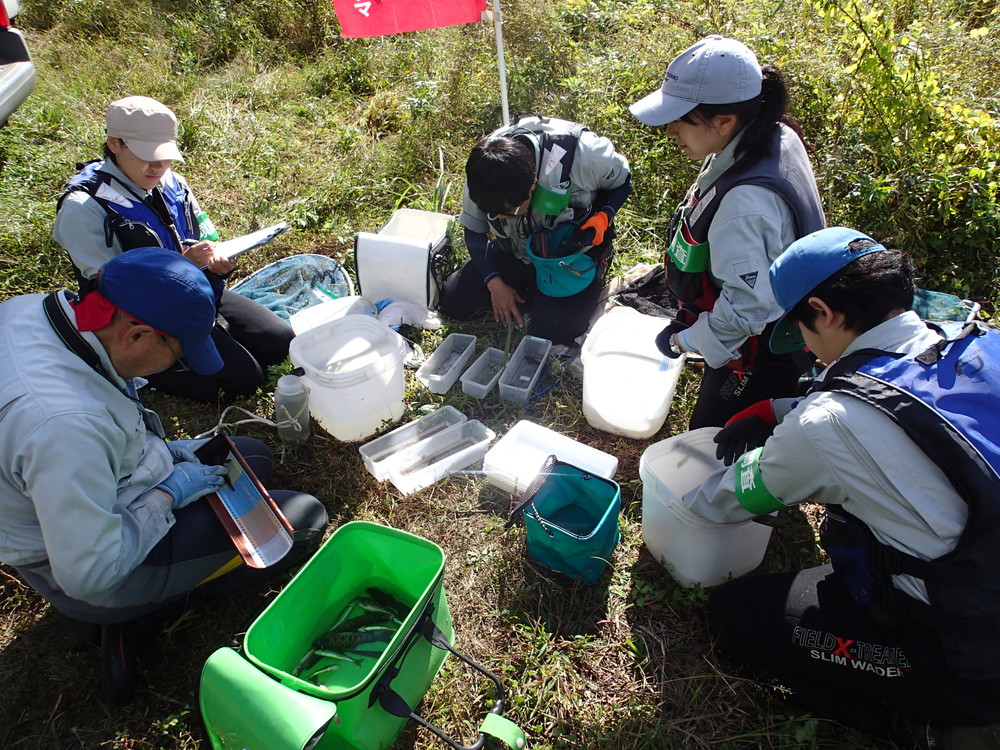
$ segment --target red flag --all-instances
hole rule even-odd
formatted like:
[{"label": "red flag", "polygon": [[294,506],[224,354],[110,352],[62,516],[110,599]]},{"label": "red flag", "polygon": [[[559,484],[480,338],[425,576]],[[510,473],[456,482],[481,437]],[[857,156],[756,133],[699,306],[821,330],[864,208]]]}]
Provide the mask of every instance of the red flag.
[{"label": "red flag", "polygon": [[479,21],[486,7],[486,0],[333,0],[334,7],[341,25],[343,37],[367,37],[387,35],[417,30],[469,23]]}]

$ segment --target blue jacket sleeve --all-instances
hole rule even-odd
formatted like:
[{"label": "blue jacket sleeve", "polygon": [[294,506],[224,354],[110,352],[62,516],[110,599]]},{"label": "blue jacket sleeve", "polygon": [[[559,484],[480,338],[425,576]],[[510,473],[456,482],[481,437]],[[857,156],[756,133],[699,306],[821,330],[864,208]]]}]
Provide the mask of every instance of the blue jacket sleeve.
[{"label": "blue jacket sleeve", "polygon": [[632,185],[631,176],[629,175],[624,183],[616,188],[608,190],[602,190],[598,192],[595,198],[594,203],[595,210],[610,209],[610,217],[612,220],[632,192]]},{"label": "blue jacket sleeve", "polygon": [[486,234],[472,231],[467,228],[464,231],[464,238],[470,257],[483,279],[484,283],[488,282],[499,274],[494,261],[489,251],[489,243]]}]

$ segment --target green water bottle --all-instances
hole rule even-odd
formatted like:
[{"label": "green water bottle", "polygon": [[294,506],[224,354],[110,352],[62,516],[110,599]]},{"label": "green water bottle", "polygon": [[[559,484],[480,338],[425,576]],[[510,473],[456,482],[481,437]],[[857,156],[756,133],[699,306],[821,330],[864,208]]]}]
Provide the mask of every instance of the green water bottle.
[{"label": "green water bottle", "polygon": [[214,224],[205,211],[201,211],[197,216],[198,227],[200,240],[219,241],[219,234]]}]

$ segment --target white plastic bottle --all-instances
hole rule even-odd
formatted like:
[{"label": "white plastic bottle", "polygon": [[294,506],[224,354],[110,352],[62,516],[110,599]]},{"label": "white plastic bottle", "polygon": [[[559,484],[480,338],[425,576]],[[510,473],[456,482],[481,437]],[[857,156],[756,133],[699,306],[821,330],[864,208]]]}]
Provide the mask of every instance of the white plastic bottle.
[{"label": "white plastic bottle", "polygon": [[296,375],[285,375],[278,380],[274,395],[275,413],[275,421],[280,425],[277,429],[279,438],[284,442],[293,443],[301,443],[308,439],[310,432],[310,427],[308,403],[308,390],[303,382],[302,378]]}]

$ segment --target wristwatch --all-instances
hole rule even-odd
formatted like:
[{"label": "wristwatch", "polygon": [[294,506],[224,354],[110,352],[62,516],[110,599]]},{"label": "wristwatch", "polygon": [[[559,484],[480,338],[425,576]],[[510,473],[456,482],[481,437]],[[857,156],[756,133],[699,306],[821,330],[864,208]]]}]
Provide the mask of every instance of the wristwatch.
[{"label": "wristwatch", "polygon": [[668,341],[670,350],[676,355],[682,354],[685,350],[679,345],[678,338],[678,334],[674,333],[669,337]]}]

